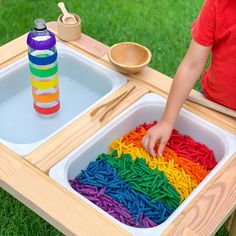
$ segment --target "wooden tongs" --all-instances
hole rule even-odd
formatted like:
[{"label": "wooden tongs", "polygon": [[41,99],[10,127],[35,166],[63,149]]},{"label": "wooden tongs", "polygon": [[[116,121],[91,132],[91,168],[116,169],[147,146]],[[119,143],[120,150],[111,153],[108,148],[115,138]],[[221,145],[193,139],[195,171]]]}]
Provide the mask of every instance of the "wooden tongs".
[{"label": "wooden tongs", "polygon": [[90,113],[91,117],[95,116],[96,115],[98,111],[105,107],[109,107],[103,114],[99,119],[100,123],[101,122],[104,120],[108,113],[109,113],[121,102],[134,90],[136,86],[135,85],[133,86],[128,90],[123,93],[112,100],[108,102],[103,104],[95,109]]}]

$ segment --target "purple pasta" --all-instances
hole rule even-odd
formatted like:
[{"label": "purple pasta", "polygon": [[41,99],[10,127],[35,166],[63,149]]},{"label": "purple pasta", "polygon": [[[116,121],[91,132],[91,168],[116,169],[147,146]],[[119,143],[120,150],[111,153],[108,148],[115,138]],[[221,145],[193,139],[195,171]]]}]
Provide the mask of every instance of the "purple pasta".
[{"label": "purple pasta", "polygon": [[76,180],[70,180],[70,185],[71,183],[72,188],[92,202],[121,222],[130,226],[141,227],[152,227],[156,226],[155,222],[154,222],[148,218],[147,217],[141,220],[140,223],[136,223],[135,218],[130,215],[128,210],[122,206],[122,205],[105,194],[106,187],[102,187],[99,191],[97,186],[84,185],[78,180],[74,179]]},{"label": "purple pasta", "polygon": [[[132,218],[134,222],[134,226],[139,227],[152,227],[160,224],[166,220],[173,211],[174,210],[165,205],[160,199],[156,203],[152,203],[150,197],[138,192],[132,188],[129,182],[126,182],[120,179],[117,174],[116,169],[109,165],[106,161],[106,159],[102,159],[92,162],[88,165],[87,169],[82,171],[80,175],[75,179],[79,181],[79,183],[85,186],[90,185],[98,188],[96,190],[92,188],[92,193],[96,193],[89,195],[90,191],[83,188],[83,190],[79,192],[93,202],[98,206],[106,210],[107,204],[99,201],[96,198],[105,195],[107,195],[111,200],[121,204],[122,207],[127,210],[129,214]],[[121,212],[121,209],[117,208],[109,208],[109,213],[113,215],[116,218],[123,222],[127,220],[127,216],[125,211]],[[79,191],[80,187],[76,188],[76,182],[71,182],[73,188]],[[118,216],[119,213],[122,217]]]}]

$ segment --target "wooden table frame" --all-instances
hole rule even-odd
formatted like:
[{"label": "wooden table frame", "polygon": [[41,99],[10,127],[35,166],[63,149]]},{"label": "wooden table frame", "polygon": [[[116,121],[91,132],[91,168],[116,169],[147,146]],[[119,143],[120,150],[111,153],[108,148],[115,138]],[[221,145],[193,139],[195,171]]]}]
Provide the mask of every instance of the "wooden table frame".
[{"label": "wooden table frame", "polygon": [[[128,83],[109,97],[103,100],[101,104],[120,94],[135,83],[136,89],[130,94],[129,98],[124,100],[101,124],[96,117],[92,119],[88,112],[69,125],[35,150],[24,159],[0,144],[0,186],[66,235],[106,235],[110,236],[131,235],[131,234],[84,202],[48,177],[48,170],[98,130],[129,106],[145,94],[149,92],[157,93],[164,97],[168,95],[172,80],[168,77],[148,67],[141,74],[128,76]],[[231,213],[236,205],[236,152],[216,175],[181,213],[178,217],[168,228],[162,235],[213,235],[223,222]],[[109,47],[83,34],[79,40],[65,44],[106,66],[114,69],[107,59],[107,52]],[[235,135],[236,135],[236,120],[224,115],[188,101],[183,106],[188,110],[224,129]],[[0,47],[0,69],[19,59],[27,54],[26,34]],[[50,22],[47,27],[57,35],[56,22]],[[199,94],[193,90],[192,93]]]}]

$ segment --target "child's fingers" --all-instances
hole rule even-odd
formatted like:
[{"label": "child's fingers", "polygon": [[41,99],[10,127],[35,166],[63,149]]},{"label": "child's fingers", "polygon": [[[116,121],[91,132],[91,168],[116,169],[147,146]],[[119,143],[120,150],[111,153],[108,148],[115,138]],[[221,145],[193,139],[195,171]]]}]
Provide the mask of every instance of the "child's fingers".
[{"label": "child's fingers", "polygon": [[148,150],[148,146],[149,136],[150,135],[146,134],[143,139],[142,141],[143,147],[146,149],[144,150]]},{"label": "child's fingers", "polygon": [[163,152],[167,142],[162,140],[160,140],[160,143],[158,149],[158,155],[162,156]]},{"label": "child's fingers", "polygon": [[156,139],[151,135],[149,135],[148,148],[149,153],[154,157],[156,156],[155,150],[154,150]]}]

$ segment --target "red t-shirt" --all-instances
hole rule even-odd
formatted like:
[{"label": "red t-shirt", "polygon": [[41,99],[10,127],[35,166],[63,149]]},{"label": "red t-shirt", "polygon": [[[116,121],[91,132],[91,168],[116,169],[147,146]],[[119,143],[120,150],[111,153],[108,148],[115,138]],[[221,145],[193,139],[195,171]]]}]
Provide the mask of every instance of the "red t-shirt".
[{"label": "red t-shirt", "polygon": [[203,46],[212,46],[212,59],[211,63],[203,75],[202,80],[202,90],[207,98],[232,109],[236,111],[236,0],[205,0],[205,2],[198,17],[194,22],[192,26],[192,38],[198,43]]}]

